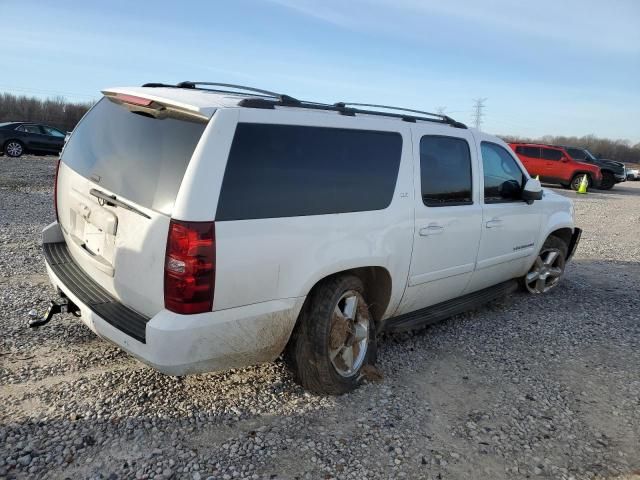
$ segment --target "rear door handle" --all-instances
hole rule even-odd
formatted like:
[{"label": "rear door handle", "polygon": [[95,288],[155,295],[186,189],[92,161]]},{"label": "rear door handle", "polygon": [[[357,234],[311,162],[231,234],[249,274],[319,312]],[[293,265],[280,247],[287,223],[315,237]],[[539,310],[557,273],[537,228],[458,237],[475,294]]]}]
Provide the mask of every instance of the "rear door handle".
[{"label": "rear door handle", "polygon": [[498,218],[494,218],[486,222],[486,228],[493,228],[500,227],[502,224],[502,220]]},{"label": "rear door handle", "polygon": [[443,233],[444,229],[444,227],[435,223],[431,223],[433,224],[430,224],[426,227],[420,229],[419,232],[420,236],[426,236],[437,235]]}]

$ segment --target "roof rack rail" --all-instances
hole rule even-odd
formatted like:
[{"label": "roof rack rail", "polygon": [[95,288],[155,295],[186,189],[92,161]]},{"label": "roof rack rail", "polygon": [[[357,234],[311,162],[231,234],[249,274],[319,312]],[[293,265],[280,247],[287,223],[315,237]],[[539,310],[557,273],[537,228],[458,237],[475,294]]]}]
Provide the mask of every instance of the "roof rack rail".
[{"label": "roof rack rail", "polygon": [[[146,87],[162,87],[179,88],[205,90],[223,93],[245,93],[250,92],[265,97],[272,97],[277,99],[284,104],[291,105],[302,103],[300,101],[288,95],[261,89],[234,84],[211,82],[205,82],[183,81],[174,85],[159,83],[147,83],[141,86]],[[199,85],[207,86],[222,87],[226,90],[204,88],[200,88]]]},{"label": "roof rack rail", "polygon": [[[145,83],[142,87],[160,87],[194,89],[224,93],[251,95],[237,102],[239,107],[272,109],[278,106],[285,106],[337,112],[343,115],[354,116],[358,114],[363,114],[397,118],[407,122],[426,121],[446,124],[456,128],[467,129],[466,125],[453,119],[449,116],[423,111],[383,105],[343,102],[329,104],[300,100],[285,94],[240,85],[212,82],[200,82],[184,81],[174,85],[159,83]],[[366,107],[389,110],[407,113],[394,113],[377,110],[363,109],[353,107]],[[207,87],[221,87],[224,89],[200,88],[201,85]]]}]

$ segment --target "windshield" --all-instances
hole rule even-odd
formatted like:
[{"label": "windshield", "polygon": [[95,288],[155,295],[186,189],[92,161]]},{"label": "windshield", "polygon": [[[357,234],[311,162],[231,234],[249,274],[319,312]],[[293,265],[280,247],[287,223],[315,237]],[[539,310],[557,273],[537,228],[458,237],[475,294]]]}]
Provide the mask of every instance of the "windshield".
[{"label": "windshield", "polygon": [[172,118],[159,119],[134,113],[104,97],[85,117],[77,126],[66,146],[61,160],[76,172],[114,193],[138,204],[166,214],[171,214],[181,182],[194,150],[206,126],[203,122]]},{"label": "windshield", "polygon": [[584,151],[589,159],[592,160],[597,160],[597,157],[590,152],[589,150],[585,149],[584,150]]}]

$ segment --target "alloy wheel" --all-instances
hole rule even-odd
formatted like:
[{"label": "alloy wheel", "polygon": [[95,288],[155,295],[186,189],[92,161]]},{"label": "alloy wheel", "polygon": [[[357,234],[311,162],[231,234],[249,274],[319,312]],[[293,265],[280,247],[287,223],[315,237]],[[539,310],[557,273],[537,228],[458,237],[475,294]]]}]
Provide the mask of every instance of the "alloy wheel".
[{"label": "alloy wheel", "polygon": [[351,290],[344,293],[335,306],[331,321],[329,344],[329,357],[333,366],[338,374],[344,377],[353,376],[363,364],[366,357],[369,340],[370,318],[369,312],[363,298],[359,292]]},{"label": "alloy wheel", "polygon": [[565,264],[563,253],[558,248],[549,248],[542,251],[536,259],[525,279],[525,284],[528,291],[535,294],[545,293],[557,285],[564,272]]},{"label": "alloy wheel", "polygon": [[17,142],[11,142],[6,145],[5,150],[8,156],[13,157],[19,157],[23,152],[23,148],[21,144]]}]

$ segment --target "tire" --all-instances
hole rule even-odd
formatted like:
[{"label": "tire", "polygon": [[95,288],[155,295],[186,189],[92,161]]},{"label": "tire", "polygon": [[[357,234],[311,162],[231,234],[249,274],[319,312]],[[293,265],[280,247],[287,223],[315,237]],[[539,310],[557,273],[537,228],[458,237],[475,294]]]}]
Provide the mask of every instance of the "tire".
[{"label": "tire", "polygon": [[599,187],[597,187],[601,190],[608,190],[612,189],[616,182],[615,183],[615,178],[613,174],[611,172],[605,171],[606,172],[602,172],[602,180]]},{"label": "tire", "polygon": [[23,144],[19,141],[15,140],[10,140],[5,143],[3,148],[5,153],[8,157],[17,158],[21,156],[24,152],[24,148]]},{"label": "tire", "polygon": [[557,286],[564,275],[568,248],[567,244],[559,238],[554,236],[549,236],[544,243],[536,259],[526,275],[520,279],[521,285],[524,290],[532,294],[539,294],[546,293]]},{"label": "tire", "polygon": [[588,188],[591,188],[592,182],[591,178],[588,174],[578,173],[573,177],[571,181],[570,188],[576,192],[579,188],[583,176],[586,175],[587,177],[588,184]]},{"label": "tire", "polygon": [[358,277],[351,275],[332,277],[317,285],[308,297],[285,354],[288,365],[293,369],[296,379],[305,389],[319,394],[340,395],[356,389],[361,382],[361,370],[366,365],[376,363],[376,331],[373,319],[366,303],[363,283]]}]

